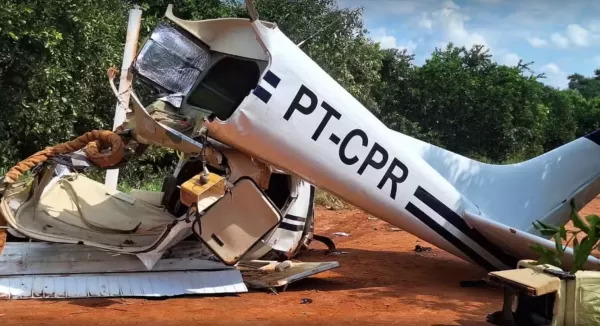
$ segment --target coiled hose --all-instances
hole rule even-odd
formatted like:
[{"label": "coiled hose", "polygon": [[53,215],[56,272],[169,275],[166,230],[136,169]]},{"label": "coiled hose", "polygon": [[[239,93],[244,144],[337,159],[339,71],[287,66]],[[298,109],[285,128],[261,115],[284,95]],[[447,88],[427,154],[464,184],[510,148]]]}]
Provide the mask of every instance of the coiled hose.
[{"label": "coiled hose", "polygon": [[[91,162],[100,167],[104,168],[108,168],[117,164],[125,157],[125,144],[120,136],[112,131],[104,130],[92,130],[75,139],[40,151],[19,162],[6,173],[4,180],[5,183],[11,184],[18,180],[21,175],[39,164],[44,162],[53,157],[58,155],[71,153],[79,150],[85,147],[86,156]],[[109,148],[111,152],[102,153],[102,151]]]}]

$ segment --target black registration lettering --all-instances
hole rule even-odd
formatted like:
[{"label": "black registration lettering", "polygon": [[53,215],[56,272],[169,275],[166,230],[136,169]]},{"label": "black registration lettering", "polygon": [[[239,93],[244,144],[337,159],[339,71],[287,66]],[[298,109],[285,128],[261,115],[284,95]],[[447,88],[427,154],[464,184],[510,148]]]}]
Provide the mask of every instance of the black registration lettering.
[{"label": "black registration lettering", "polygon": [[345,152],[347,146],[351,139],[355,137],[360,137],[362,140],[362,146],[366,147],[368,144],[368,138],[365,132],[359,129],[354,129],[346,135],[346,136],[342,141],[340,145],[339,151],[339,155],[340,159],[344,164],[348,165],[352,165],[360,161],[356,155],[352,157],[348,157]]},{"label": "black registration lettering", "polygon": [[[284,119],[289,121],[295,110],[307,116],[312,114],[315,110],[319,101],[315,93],[302,84],[284,115]],[[359,159],[357,155],[352,156],[348,156],[347,147],[352,139],[358,137],[363,147],[367,147],[369,142],[368,136],[362,129],[354,129],[341,139],[336,134],[331,134],[329,138],[333,144],[339,145],[339,158],[344,164],[349,166],[358,163]],[[394,157],[390,165],[381,180],[377,186],[381,190],[391,180],[390,198],[396,199],[398,184],[404,182],[407,178],[409,172],[407,166]],[[375,142],[357,172],[361,176],[369,166],[377,170],[382,170],[386,165],[390,157],[388,151],[384,148],[379,143]],[[321,107],[325,110],[325,114],[310,139],[317,141],[332,118],[340,120],[343,115],[323,100]],[[300,103],[305,96],[309,100],[309,104],[304,106]]]},{"label": "black registration lettering", "polygon": [[[294,111],[298,111],[306,115],[311,114],[315,109],[318,102],[317,96],[313,92],[303,85],[302,85],[296,95],[286,112],[284,116],[284,120],[289,120],[292,115]],[[301,105],[300,103],[302,99],[306,95],[310,100],[310,104],[306,107]]]},{"label": "black registration lettering", "polygon": [[[401,162],[396,158],[394,158],[388,169],[379,184],[377,185],[380,190],[386,183],[388,179],[392,181],[390,197],[395,200],[397,189],[397,184],[405,181],[407,177],[408,173],[408,168]],[[399,167],[402,171],[402,175],[400,176],[395,175],[394,170]]]},{"label": "black registration lettering", "polygon": [[323,119],[317,128],[315,132],[312,137],[312,138],[315,142],[321,134],[328,122],[330,121],[331,117],[334,117],[339,120],[341,118],[341,114],[327,103],[323,101],[321,105],[326,111],[325,115]]},{"label": "black registration lettering", "polygon": [[[367,166],[371,166],[376,169],[382,169],[386,165],[388,158],[388,153],[382,146],[375,142],[371,150],[358,170],[358,175],[362,175],[365,170]],[[381,159],[378,161],[374,160],[374,158],[377,153],[381,154]]]}]

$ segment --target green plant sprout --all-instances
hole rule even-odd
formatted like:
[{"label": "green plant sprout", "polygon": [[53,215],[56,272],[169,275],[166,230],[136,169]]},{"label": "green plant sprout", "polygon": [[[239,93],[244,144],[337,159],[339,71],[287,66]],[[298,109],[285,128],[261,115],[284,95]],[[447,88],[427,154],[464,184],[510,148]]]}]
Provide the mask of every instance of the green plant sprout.
[{"label": "green plant sprout", "polygon": [[[558,267],[562,267],[562,260],[565,251],[571,242],[573,243],[574,259],[574,263],[569,273],[574,273],[582,269],[592,251],[598,249],[600,238],[600,217],[594,214],[586,216],[587,225],[579,215],[575,207],[574,199],[570,203],[571,209],[570,219],[578,230],[572,231],[567,231],[564,225],[557,227],[548,225],[540,221],[533,222],[534,227],[544,236],[551,236],[555,242],[555,250],[548,249],[536,243],[530,247],[541,257],[537,260],[541,264],[550,264]],[[577,236],[582,232],[587,235],[580,242]],[[566,244],[562,243],[566,240]]]}]

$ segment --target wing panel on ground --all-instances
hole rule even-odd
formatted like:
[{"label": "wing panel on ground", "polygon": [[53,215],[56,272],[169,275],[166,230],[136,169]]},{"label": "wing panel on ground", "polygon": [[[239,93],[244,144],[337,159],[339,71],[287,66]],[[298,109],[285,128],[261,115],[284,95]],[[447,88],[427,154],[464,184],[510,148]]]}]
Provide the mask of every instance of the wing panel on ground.
[{"label": "wing panel on ground", "polygon": [[184,295],[237,293],[247,291],[239,271],[232,269],[219,271],[183,271],[120,273],[110,273],[58,275],[32,275],[0,277],[0,298],[9,299],[64,298],[134,297],[168,297]]},{"label": "wing panel on ground", "polygon": [[[100,271],[108,273],[129,272],[142,272],[147,270],[143,263],[135,256],[126,254],[120,255],[86,246],[67,244],[55,244],[39,242],[8,242],[0,259],[0,276],[48,274],[69,274],[96,273]],[[207,271],[229,269],[233,268],[216,261],[208,260],[208,255],[200,249],[200,244],[183,242],[177,245],[168,253],[161,258],[152,270],[157,272],[168,271],[203,270]]]},{"label": "wing panel on ground", "polygon": [[152,271],[148,271],[135,255],[119,255],[85,246],[66,244],[20,243],[8,243],[0,259],[0,298],[9,299],[62,298],[125,297],[166,297],[196,294],[215,294],[248,292],[238,269],[208,259],[200,249],[198,243],[182,243],[176,246],[158,262]]}]

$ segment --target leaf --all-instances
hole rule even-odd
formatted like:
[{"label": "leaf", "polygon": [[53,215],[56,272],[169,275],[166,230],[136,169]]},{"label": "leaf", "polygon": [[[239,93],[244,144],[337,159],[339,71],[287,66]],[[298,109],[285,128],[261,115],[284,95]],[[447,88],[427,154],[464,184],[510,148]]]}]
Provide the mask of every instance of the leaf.
[{"label": "leaf", "polygon": [[574,201],[573,199],[571,202],[571,206],[572,208],[570,218],[574,225],[574,226],[583,231],[586,233],[589,233],[590,229],[581,219],[578,214],[575,208]]},{"label": "leaf", "polygon": [[556,251],[558,256],[562,257],[563,255],[564,250],[562,246],[562,239],[559,233],[556,233],[554,237]]},{"label": "leaf", "polygon": [[551,237],[557,234],[559,234],[558,230],[545,229],[541,229],[543,230],[540,230],[540,233],[545,236],[551,236]]},{"label": "leaf", "polygon": [[590,232],[598,233],[598,229],[600,226],[600,218],[598,215],[592,214],[585,217],[588,222],[590,225]]},{"label": "leaf", "polygon": [[538,262],[542,264],[550,264],[559,267],[563,264],[562,263],[557,254],[557,253],[544,247],[539,244],[532,244],[531,249],[539,255]]},{"label": "leaf", "polygon": [[[536,221],[532,223],[537,230],[540,231],[541,234],[545,236],[553,236],[560,231],[558,228],[547,225],[540,221]],[[537,222],[538,224],[535,223]]]},{"label": "leaf", "polygon": [[567,233],[566,229],[564,225],[561,225],[560,228],[560,236],[563,240],[567,240]]},{"label": "leaf", "polygon": [[537,222],[541,227],[546,229],[550,229],[554,228],[554,227],[544,223],[543,222],[538,220]]},{"label": "leaf", "polygon": [[575,256],[575,260],[574,265],[571,270],[572,273],[582,269],[586,262],[597,241],[597,240],[586,235],[582,240],[578,247],[576,252],[574,252]]}]

